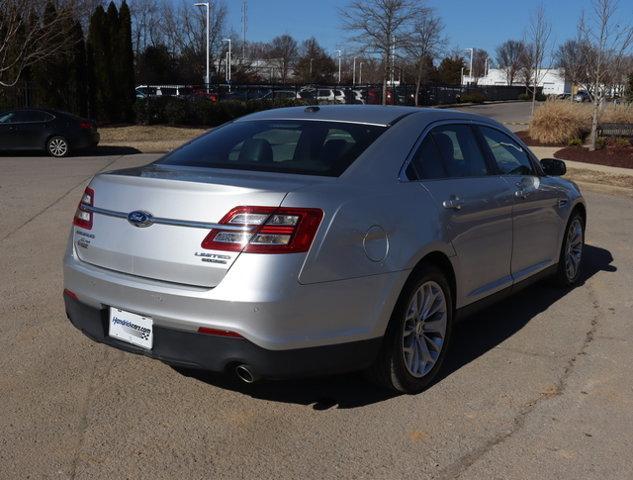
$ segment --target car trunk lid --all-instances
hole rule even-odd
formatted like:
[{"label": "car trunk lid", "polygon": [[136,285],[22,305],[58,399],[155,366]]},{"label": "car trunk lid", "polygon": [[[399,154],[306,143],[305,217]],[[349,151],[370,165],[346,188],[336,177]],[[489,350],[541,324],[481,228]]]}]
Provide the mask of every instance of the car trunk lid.
[{"label": "car trunk lid", "polygon": [[[170,282],[207,287],[214,287],[219,283],[238,256],[240,252],[201,250],[201,243],[214,224],[218,223],[226,213],[236,206],[246,205],[278,207],[287,193],[315,180],[291,178],[297,176],[261,174],[251,172],[205,173],[191,169],[177,170],[149,167],[99,175],[93,179],[90,186],[94,192],[93,207],[94,211],[92,228],[88,229],[75,226],[73,232],[75,249],[80,260],[101,267],[133,275]],[[151,216],[149,224],[145,225],[146,215]],[[143,212],[132,216],[131,212]]]}]

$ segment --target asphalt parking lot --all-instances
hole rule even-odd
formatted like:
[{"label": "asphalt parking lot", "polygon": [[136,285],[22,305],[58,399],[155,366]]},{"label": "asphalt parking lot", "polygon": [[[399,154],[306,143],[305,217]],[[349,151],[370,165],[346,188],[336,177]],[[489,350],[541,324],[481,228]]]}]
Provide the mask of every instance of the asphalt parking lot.
[{"label": "asphalt parking lot", "polygon": [[633,199],[587,191],[589,218],[583,285],[568,292],[541,283],[459,325],[441,380],[417,396],[393,396],[368,384],[358,375],[261,384],[248,388],[224,378],[178,370],[161,363],[92,343],[66,321],[62,299],[61,261],[71,220],[84,185],[97,171],[146,163],[156,155],[57,158],[0,156],[0,478],[138,479],[293,478],[344,479],[351,478],[528,479],[633,478],[631,443],[633,436],[633,290]]}]

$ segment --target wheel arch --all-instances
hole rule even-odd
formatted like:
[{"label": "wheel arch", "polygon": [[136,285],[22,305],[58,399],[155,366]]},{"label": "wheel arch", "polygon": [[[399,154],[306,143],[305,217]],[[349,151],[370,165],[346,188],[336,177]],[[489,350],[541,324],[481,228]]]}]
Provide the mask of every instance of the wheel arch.
[{"label": "wheel arch", "polygon": [[453,306],[454,308],[456,304],[457,286],[457,280],[455,272],[455,268],[449,256],[445,253],[439,250],[434,250],[427,253],[417,262],[406,281],[408,282],[418,270],[426,266],[433,266],[439,269],[446,275],[451,291],[451,295]]}]

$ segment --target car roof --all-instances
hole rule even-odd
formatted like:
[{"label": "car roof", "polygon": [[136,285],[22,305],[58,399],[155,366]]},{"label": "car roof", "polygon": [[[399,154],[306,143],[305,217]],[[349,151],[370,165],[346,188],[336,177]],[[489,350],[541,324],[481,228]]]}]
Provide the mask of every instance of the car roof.
[{"label": "car roof", "polygon": [[321,106],[279,108],[254,113],[241,118],[236,121],[273,120],[310,120],[329,121],[386,126],[390,125],[403,116],[420,111],[420,108],[410,107],[372,105],[319,105]]},{"label": "car roof", "polygon": [[497,125],[498,123],[489,118],[478,115],[447,109],[427,108],[404,106],[365,105],[320,105],[318,106],[279,108],[261,111],[239,118],[235,122],[269,120],[311,120],[352,123],[381,126],[391,126],[404,117],[415,114],[420,121],[420,125],[443,120],[464,121],[475,121]]}]

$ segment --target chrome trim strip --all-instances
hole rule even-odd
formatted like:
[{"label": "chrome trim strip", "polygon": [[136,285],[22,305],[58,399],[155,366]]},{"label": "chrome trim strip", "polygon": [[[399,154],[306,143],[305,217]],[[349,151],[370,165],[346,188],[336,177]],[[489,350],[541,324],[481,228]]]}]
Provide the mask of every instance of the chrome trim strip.
[{"label": "chrome trim strip", "polygon": [[[152,224],[158,224],[206,229],[220,229],[226,231],[243,231],[248,232],[254,230],[257,226],[240,226],[214,223],[191,221],[172,219],[152,216]],[[109,216],[117,218],[128,219],[128,214],[127,213],[110,210],[83,204],[81,204],[79,209],[97,214]]]}]

